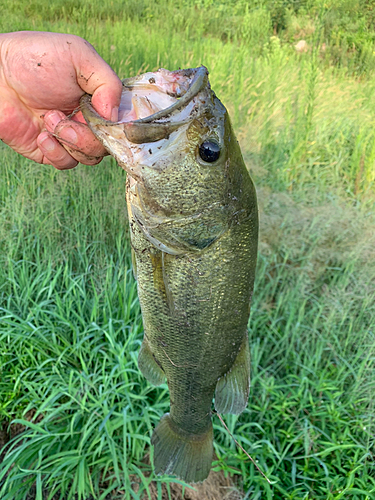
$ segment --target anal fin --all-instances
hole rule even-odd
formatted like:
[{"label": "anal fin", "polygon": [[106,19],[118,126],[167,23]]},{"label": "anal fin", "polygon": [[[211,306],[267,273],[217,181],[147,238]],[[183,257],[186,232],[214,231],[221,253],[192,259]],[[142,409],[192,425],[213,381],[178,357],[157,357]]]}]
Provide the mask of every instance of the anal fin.
[{"label": "anal fin", "polygon": [[239,352],[231,369],[220,378],[216,386],[215,397],[215,408],[218,413],[224,413],[239,414],[246,408],[248,400],[250,387],[250,353],[248,335],[246,334]]},{"label": "anal fin", "polygon": [[153,355],[150,347],[146,338],[144,338],[143,342],[142,342],[138,358],[138,366],[140,370],[147,380],[156,386],[162,384],[165,380],[165,376],[164,372],[158,364],[155,359]]}]

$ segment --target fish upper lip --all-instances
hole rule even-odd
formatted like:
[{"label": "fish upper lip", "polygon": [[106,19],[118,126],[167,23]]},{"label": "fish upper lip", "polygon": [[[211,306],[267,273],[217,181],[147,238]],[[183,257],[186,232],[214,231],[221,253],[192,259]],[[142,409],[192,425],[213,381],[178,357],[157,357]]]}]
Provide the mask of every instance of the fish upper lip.
[{"label": "fish upper lip", "polygon": [[[137,125],[150,124],[153,122],[168,118],[172,114],[188,104],[208,83],[208,69],[203,65],[197,68],[182,70],[178,70],[172,73],[179,73],[184,76],[194,75],[188,89],[178,100],[170,106],[147,117],[127,122],[122,122],[120,121],[114,122],[105,119],[98,115],[92,106],[91,101],[91,95],[85,94],[81,99],[80,104],[86,107],[100,120],[103,125],[111,126],[118,125],[125,125],[130,126],[133,124]],[[124,87],[131,86],[134,77],[123,80]]]}]

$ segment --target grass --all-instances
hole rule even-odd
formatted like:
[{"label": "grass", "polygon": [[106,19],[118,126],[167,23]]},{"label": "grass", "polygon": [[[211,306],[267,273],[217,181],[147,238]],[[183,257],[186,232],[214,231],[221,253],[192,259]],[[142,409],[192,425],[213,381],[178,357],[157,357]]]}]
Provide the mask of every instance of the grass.
[{"label": "grass", "polygon": [[[374,32],[370,7],[355,10],[357,2],[331,2],[326,8],[316,2],[285,2],[265,2],[246,5],[240,2],[144,2],[132,2],[76,2],[25,3],[27,18],[11,2],[5,3],[0,30],[37,29],[75,33],[87,38],[122,77],[161,66],[171,69],[204,64],[210,69],[212,86],[228,108],[248,164],[258,187],[261,221],[259,264],[249,327],[252,362],[252,386],[248,408],[242,415],[223,417],[234,436],[254,458],[273,484],[269,485],[238,448],[218,420],[214,418],[216,467],[228,475],[237,474],[246,499],[370,500],[375,497],[374,435],[375,351],[374,123],[375,111],[371,58],[359,68],[359,48],[354,56],[341,40],[350,40],[355,26],[360,36],[356,42],[370,47]],[[129,255],[129,242],[124,198],[125,174],[108,158],[98,167],[81,167],[65,173],[31,163],[0,145],[0,423],[7,427],[11,421],[26,426],[23,434],[15,437],[0,466],[0,499],[25,500],[33,487],[37,500],[47,497],[76,498],[151,498],[150,482],[156,480],[159,499],[174,479],[155,476],[143,456],[153,451],[149,446],[152,429],[169,405],[167,386],[151,387],[139,373],[136,362],[143,329]],[[297,54],[293,46],[301,30],[312,48],[307,54]],[[37,412],[32,423],[26,418],[31,409]],[[165,12],[170,8],[175,13],[165,21]]]}]

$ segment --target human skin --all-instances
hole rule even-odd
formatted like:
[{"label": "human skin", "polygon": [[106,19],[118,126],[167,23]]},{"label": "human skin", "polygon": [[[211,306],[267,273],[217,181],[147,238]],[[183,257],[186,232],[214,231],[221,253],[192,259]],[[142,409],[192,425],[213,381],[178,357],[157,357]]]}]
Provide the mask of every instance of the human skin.
[{"label": "human skin", "polygon": [[17,32],[0,34],[0,139],[20,154],[39,163],[52,165],[61,170],[74,168],[78,162],[88,165],[98,164],[106,153],[102,145],[93,135],[80,112],[69,118],[68,116],[78,107],[80,98],[86,93],[92,94],[92,103],[97,112],[105,118],[116,122],[122,87],[121,82],[115,73],[86,40],[74,35],[43,32]]}]

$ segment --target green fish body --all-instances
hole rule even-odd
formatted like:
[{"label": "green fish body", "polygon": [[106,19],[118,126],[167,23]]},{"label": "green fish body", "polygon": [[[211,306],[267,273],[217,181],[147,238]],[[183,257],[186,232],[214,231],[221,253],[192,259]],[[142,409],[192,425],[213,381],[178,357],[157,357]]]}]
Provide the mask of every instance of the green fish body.
[{"label": "green fish body", "polygon": [[[209,475],[213,453],[213,434],[211,416],[213,396],[218,413],[241,413],[247,405],[250,380],[250,360],[247,327],[255,274],[258,234],[258,213],[255,189],[245,165],[226,110],[210,88],[205,67],[195,69],[170,72],[163,70],[124,81],[124,91],[127,95],[127,116],[119,123],[106,122],[95,114],[86,96],[81,104],[84,117],[95,134],[128,173],[127,186],[127,199],[134,263],[145,333],[138,360],[139,368],[148,380],[157,386],[167,380],[170,394],[170,413],[163,416],[152,436],[155,472],[175,475],[187,482],[201,482]],[[160,107],[158,92],[167,96]]]}]

